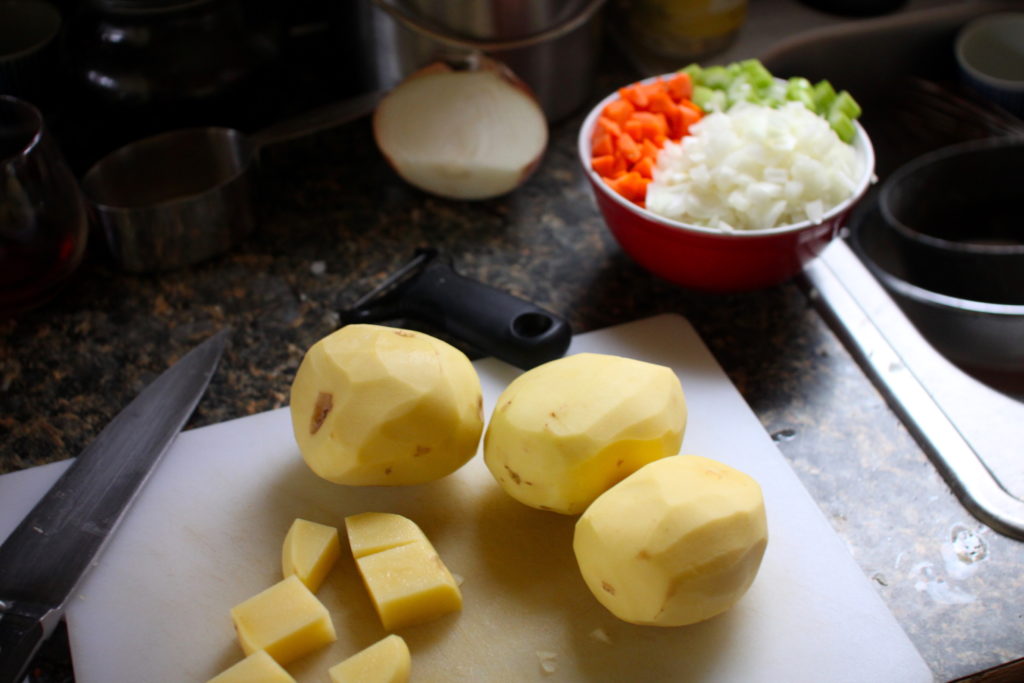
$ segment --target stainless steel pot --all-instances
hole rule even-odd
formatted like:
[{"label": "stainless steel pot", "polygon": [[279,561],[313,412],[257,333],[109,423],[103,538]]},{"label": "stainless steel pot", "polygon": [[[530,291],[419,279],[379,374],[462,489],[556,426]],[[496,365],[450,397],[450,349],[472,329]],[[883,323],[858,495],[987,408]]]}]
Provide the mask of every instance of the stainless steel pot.
[{"label": "stainless steel pot", "polygon": [[535,92],[549,120],[555,121],[570,115],[590,96],[600,50],[603,0],[535,0],[529,3],[498,0],[360,0],[352,35],[361,45],[365,81],[369,89],[389,89],[416,70],[436,61],[461,61],[470,53],[483,53],[507,65]]}]

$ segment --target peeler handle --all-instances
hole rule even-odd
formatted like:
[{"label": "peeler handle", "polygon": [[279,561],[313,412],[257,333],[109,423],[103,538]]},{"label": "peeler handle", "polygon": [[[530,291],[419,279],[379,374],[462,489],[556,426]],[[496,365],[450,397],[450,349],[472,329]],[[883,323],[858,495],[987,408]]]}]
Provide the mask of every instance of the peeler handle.
[{"label": "peeler handle", "polygon": [[[419,320],[490,355],[510,363],[522,369],[527,369],[562,356],[568,348],[572,335],[570,326],[565,320],[525,300],[458,274],[446,262],[431,259],[416,276],[401,287],[400,297],[393,301],[388,313]],[[349,322],[369,322],[377,316],[372,308],[352,310]]]}]

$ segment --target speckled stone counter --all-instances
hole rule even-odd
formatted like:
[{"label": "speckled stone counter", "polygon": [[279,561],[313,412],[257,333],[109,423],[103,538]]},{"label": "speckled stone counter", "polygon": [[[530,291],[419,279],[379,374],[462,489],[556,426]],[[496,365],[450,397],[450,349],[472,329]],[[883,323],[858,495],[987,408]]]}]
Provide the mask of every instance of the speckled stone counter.
[{"label": "speckled stone counter", "polygon": [[[0,322],[0,473],[74,456],[141,388],[201,339],[228,325],[235,331],[225,358],[189,427],[197,427],[286,405],[290,381],[306,347],[338,326],[337,313],[407,261],[417,246],[436,246],[453,259],[457,272],[526,298],[568,319],[578,333],[665,312],[680,313],[692,322],[940,680],[951,680],[1024,657],[1024,545],[991,531],[968,513],[795,282],[753,293],[717,296],[684,291],[646,273],[620,252],[598,214],[577,162],[575,141],[582,113],[553,127],[551,145],[539,171],[515,193],[492,202],[458,203],[429,197],[401,183],[376,152],[366,120],[263,152],[258,208],[262,217],[259,230],[231,253],[195,267],[158,275],[130,276],[110,265],[97,241],[72,284],[55,301],[16,320]],[[596,95],[635,77],[611,51]]]}]

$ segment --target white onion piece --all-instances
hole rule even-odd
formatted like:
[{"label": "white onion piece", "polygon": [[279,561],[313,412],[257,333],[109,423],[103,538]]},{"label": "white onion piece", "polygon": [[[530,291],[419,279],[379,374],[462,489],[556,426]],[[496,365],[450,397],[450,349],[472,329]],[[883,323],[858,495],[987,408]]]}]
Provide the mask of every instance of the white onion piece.
[{"label": "white onion piece", "polygon": [[690,135],[677,143],[667,142],[659,154],[653,180],[647,187],[646,206],[652,212],[682,222],[725,230],[760,230],[808,221],[817,224],[830,209],[853,195],[861,164],[853,147],[841,141],[825,120],[794,101],[778,109],[752,104],[738,104],[726,113],[710,113],[690,128]]},{"label": "white onion piece", "polygon": [[411,185],[432,194],[453,199],[478,200],[503,195],[518,187],[538,166],[548,141],[547,121],[537,101],[525,86],[506,69],[493,64],[474,70],[454,70],[444,65],[434,65],[406,79],[382,100],[374,115],[374,134],[379,149],[398,174]]}]

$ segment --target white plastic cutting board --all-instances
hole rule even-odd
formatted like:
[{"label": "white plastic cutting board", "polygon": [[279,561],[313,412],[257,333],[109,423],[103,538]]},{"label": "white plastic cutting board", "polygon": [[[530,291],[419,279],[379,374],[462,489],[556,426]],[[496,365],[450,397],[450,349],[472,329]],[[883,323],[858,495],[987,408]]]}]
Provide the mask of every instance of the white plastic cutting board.
[{"label": "white plastic cutting board", "polygon": [[[695,626],[667,629],[633,626],[617,620],[593,599],[579,576],[571,549],[573,518],[528,509],[507,497],[494,483],[479,455],[454,475],[429,485],[396,489],[340,487],[319,479],[305,466],[293,442],[287,408],[182,433],[141,494],[118,532],[68,606],[69,633],[78,683],[178,683],[204,681],[242,657],[228,614],[229,608],[280,579],[280,543],[295,516],[343,527],[346,514],[375,509],[403,513],[422,525],[453,572],[463,578],[464,612],[402,632],[413,651],[413,681],[682,681],[908,683],[933,680],[930,671],[730,381],[686,320],[666,315],[577,336],[570,349],[624,355],[674,367],[682,381],[690,412],[683,450],[722,460],[753,475],[764,488],[771,536],[760,572],[750,591],[729,613]],[[343,557],[319,593],[333,615],[339,642],[288,667],[299,681],[327,682],[326,668],[384,635],[350,558]],[[0,538],[4,538],[66,465],[59,463],[0,477]],[[476,363],[484,388],[486,415],[516,370],[491,358]]]}]

